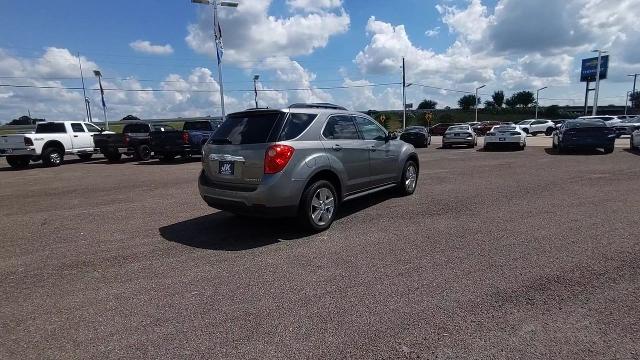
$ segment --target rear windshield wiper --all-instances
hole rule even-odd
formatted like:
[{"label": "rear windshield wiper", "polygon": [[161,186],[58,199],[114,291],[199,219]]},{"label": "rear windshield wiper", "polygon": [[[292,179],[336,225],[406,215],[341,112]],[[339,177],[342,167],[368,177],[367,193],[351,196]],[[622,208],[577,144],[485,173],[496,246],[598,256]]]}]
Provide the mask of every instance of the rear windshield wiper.
[{"label": "rear windshield wiper", "polygon": [[229,145],[233,143],[227,138],[212,138],[210,141],[211,144],[220,145]]}]

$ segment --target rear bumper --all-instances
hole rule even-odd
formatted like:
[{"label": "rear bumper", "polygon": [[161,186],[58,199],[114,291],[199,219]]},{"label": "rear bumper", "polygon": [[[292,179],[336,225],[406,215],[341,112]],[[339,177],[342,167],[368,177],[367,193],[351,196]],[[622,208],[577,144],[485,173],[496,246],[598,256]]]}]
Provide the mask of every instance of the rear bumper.
[{"label": "rear bumper", "polygon": [[485,146],[486,144],[497,145],[519,145],[523,143],[522,137],[518,136],[507,136],[503,137],[495,136],[486,136],[484,140]]},{"label": "rear bumper", "polygon": [[0,149],[0,157],[9,156],[35,156],[37,155],[35,149],[28,149],[23,148],[17,149],[8,148],[6,149]]},{"label": "rear bumper", "polygon": [[568,139],[564,138],[561,142],[563,147],[574,148],[601,148],[609,146],[615,146],[615,138],[604,140],[596,140],[574,139]]},{"label": "rear bumper", "polygon": [[266,217],[292,217],[297,215],[299,202],[306,182],[291,180],[282,173],[265,176],[261,184],[253,188],[241,187],[228,184],[211,183],[202,170],[199,177],[198,186],[201,197],[210,207],[229,212],[253,216]]},{"label": "rear bumper", "polygon": [[471,145],[475,144],[475,139],[471,138],[454,138],[456,137],[450,138],[446,137],[448,138],[443,137],[442,142],[443,144],[454,145]]}]

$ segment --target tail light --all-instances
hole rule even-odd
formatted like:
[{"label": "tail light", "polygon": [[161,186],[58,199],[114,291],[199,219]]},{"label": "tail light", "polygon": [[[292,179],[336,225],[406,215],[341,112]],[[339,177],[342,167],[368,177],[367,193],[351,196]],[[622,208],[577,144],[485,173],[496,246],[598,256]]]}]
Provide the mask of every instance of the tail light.
[{"label": "tail light", "polygon": [[295,151],[293,147],[286,145],[277,144],[271,146],[267,149],[265,154],[264,169],[264,174],[274,174],[280,172],[285,168],[292,157]]},{"label": "tail light", "polygon": [[518,132],[510,132],[509,134],[512,136],[517,136],[522,135]]},{"label": "tail light", "polygon": [[189,144],[189,133],[187,132],[183,132],[182,135],[182,139],[184,144]]},{"label": "tail light", "polygon": [[129,145],[130,141],[130,140],[129,136],[125,136],[124,139],[124,145],[127,146]]},{"label": "tail light", "polygon": [[497,134],[493,132],[489,132],[485,134],[488,136],[494,136]]},{"label": "tail light", "polygon": [[25,137],[24,138],[24,145],[27,146],[34,146],[33,140],[31,138]]}]

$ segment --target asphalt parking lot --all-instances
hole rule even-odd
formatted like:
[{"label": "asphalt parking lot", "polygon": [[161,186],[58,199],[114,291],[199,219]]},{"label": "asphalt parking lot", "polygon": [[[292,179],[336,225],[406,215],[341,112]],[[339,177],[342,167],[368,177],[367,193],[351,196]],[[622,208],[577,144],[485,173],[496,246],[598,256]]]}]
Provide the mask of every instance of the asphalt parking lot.
[{"label": "asphalt parking lot", "polygon": [[12,171],[0,160],[0,247],[0,307],[0,358],[256,358],[392,358],[596,358],[638,358],[640,354],[640,155],[621,148],[607,156],[596,152],[559,155],[544,146],[531,146],[524,151],[483,152],[477,149],[420,149],[421,169],[417,194],[403,199],[386,192],[345,204],[331,230],[314,236],[300,231],[288,220],[255,220],[236,217],[207,208],[199,197],[195,180],[201,166],[198,161],[165,165],[158,162],[109,164],[102,159],[86,162],[73,161],[59,168]]}]

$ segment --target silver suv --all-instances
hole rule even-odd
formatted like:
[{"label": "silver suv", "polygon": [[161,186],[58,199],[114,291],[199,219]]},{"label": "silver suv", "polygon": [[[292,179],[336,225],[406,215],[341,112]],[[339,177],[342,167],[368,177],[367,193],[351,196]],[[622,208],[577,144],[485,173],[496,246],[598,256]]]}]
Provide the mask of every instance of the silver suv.
[{"label": "silver suv", "polygon": [[413,146],[399,140],[368,116],[329,104],[298,104],[282,110],[259,109],[230,114],[203,148],[203,167],[199,180],[199,191],[204,201],[211,207],[242,215],[274,217],[297,217],[313,231],[323,231],[331,225],[342,202],[383,189],[397,188],[402,195],[411,195],[415,191],[419,174],[419,160]]}]

